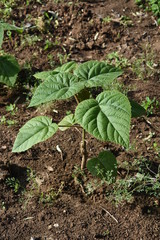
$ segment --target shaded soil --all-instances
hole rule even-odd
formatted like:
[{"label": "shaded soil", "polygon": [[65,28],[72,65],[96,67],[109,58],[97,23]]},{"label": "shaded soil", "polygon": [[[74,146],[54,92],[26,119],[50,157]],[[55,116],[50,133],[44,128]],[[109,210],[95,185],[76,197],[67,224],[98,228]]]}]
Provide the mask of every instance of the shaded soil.
[{"label": "shaded soil", "polygon": [[[71,128],[65,132],[58,132],[55,136],[43,143],[38,144],[25,152],[16,154],[11,152],[14,141],[20,127],[28,120],[41,114],[51,116],[54,121],[59,121],[69,110],[74,111],[76,104],[73,98],[66,102],[55,103],[36,109],[27,108],[29,101],[30,87],[35,79],[30,76],[36,72],[52,68],[68,60],[74,60],[78,62],[82,62],[93,59],[106,60],[106,55],[116,50],[132,63],[144,53],[147,54],[149,45],[154,52],[156,65],[151,74],[146,71],[142,80],[128,66],[122,77],[118,79],[129,96],[141,104],[147,96],[160,102],[159,65],[160,41],[160,33],[159,29],[150,13],[146,13],[137,8],[133,0],[107,1],[67,1],[59,3],[44,0],[42,5],[36,1],[30,1],[29,5],[22,1],[17,0],[7,21],[15,21],[16,26],[27,26],[23,36],[13,32],[11,40],[6,36],[3,45],[5,52],[15,55],[21,66],[22,70],[19,75],[20,84],[13,90],[8,89],[4,86],[0,85],[0,115],[18,122],[11,127],[6,124],[0,125],[0,235],[2,240],[18,240],[23,239],[34,240],[93,239],[144,239],[160,240],[160,203],[158,197],[144,194],[135,194],[130,204],[124,201],[117,207],[106,198],[106,186],[97,188],[92,194],[86,194],[84,182],[79,183],[73,174],[76,165],[80,166],[81,158],[79,143],[81,139],[81,134],[78,129]],[[103,143],[87,135],[87,148],[89,157],[97,156],[100,151],[106,149],[111,149],[120,163],[127,161],[132,164],[134,159],[147,158],[152,164],[154,170],[158,168],[160,161],[160,154],[153,150],[153,144],[157,143],[160,147],[160,110],[159,107],[153,109],[153,115],[132,119],[131,142],[132,148],[126,151],[121,147],[110,143]],[[6,184],[7,177],[18,179],[21,186],[17,193]],[[13,116],[6,112],[5,106],[15,102],[19,110]],[[85,169],[86,183],[93,180],[89,173]],[[128,23],[122,20],[121,16],[128,16],[132,22]],[[119,177],[126,175],[126,170],[119,168]],[[108,23],[103,20],[108,16],[112,17]],[[57,152],[57,144],[63,153]],[[0,2],[0,8],[4,6]],[[152,137],[148,138],[152,132]]]}]

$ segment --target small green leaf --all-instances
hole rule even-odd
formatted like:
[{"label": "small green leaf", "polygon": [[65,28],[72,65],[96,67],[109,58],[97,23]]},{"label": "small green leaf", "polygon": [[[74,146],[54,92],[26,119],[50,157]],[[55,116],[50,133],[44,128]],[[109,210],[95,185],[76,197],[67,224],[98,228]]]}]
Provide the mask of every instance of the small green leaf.
[{"label": "small green leaf", "polygon": [[107,181],[115,181],[117,174],[117,162],[115,156],[109,151],[102,151],[104,152],[100,152],[97,158],[93,158],[89,160],[88,159],[87,166],[88,170],[90,171],[92,175],[98,177]]},{"label": "small green leaf", "polygon": [[35,74],[34,75],[35,78],[43,80],[46,80],[48,77],[53,76],[57,74],[66,72],[70,72],[75,68],[77,64],[73,61],[66,63],[60,67],[57,68],[53,70],[40,72]]},{"label": "small green leaf", "polygon": [[103,62],[93,61],[89,61],[80,65],[74,72],[74,73],[79,79],[88,81],[87,82],[86,85],[86,87],[91,87],[104,86],[113,82],[114,78],[115,79],[123,73],[122,71],[118,69]]},{"label": "small green leaf", "polygon": [[0,24],[0,49],[1,47],[3,42],[4,34],[4,30],[2,26]]},{"label": "small green leaf", "polygon": [[75,113],[75,118],[76,122],[80,124],[84,129],[98,139],[105,141],[109,141],[117,143],[123,146],[128,147],[129,143],[129,136],[131,116],[131,107],[129,101],[126,96],[121,93],[117,91],[104,91],[98,95],[96,99],[91,99],[85,100],[78,104]]},{"label": "small green leaf", "polygon": [[20,69],[17,61],[13,56],[9,55],[4,55],[6,56],[0,56],[0,82],[5,84],[11,87],[13,87],[16,81],[17,76]]},{"label": "small green leaf", "polygon": [[13,147],[12,152],[21,152],[25,151],[30,148],[34,145],[41,142],[46,140],[55,134],[55,133],[58,129],[58,125],[54,123],[52,123],[52,121],[49,117],[45,116],[40,116],[33,118],[30,120],[20,129],[16,139]]},{"label": "small green leaf", "polygon": [[69,98],[73,96],[79,92],[84,88],[84,82],[78,82],[78,80],[76,77],[69,73],[60,73],[56,75],[48,77],[46,81],[45,81],[41,84],[39,86],[36,90],[31,100],[29,107],[36,106],[43,103],[49,102],[55,100],[61,100]]},{"label": "small green leaf", "polygon": [[139,117],[146,114],[146,112],[144,108],[136,102],[132,100],[129,100],[131,105],[131,111],[132,117],[136,117],[134,118]]},{"label": "small green leaf", "polygon": [[59,124],[59,129],[62,131],[64,131],[75,124],[74,114],[70,114],[66,116],[59,122],[58,126]]},{"label": "small green leaf", "polygon": [[16,31],[20,33],[24,32],[23,31],[23,28],[18,27],[14,25],[12,25],[8,23],[6,23],[0,22],[0,26],[2,26],[5,32],[5,30],[9,31],[8,30],[12,31]]}]

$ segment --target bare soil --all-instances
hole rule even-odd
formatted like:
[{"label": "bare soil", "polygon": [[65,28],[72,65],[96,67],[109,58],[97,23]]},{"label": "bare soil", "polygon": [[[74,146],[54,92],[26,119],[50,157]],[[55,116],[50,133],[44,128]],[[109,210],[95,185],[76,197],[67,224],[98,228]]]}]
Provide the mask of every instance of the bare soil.
[{"label": "bare soil", "polygon": [[[71,128],[64,132],[60,132],[45,142],[36,145],[24,153],[12,153],[12,147],[19,129],[26,121],[41,114],[51,116],[55,122],[61,120],[67,111],[74,110],[76,104],[74,99],[64,102],[55,103],[37,109],[33,108],[27,108],[30,88],[24,88],[25,82],[30,87],[35,80],[31,75],[39,71],[51,69],[51,65],[57,66],[66,60],[74,60],[78,62],[82,62],[93,59],[106,60],[106,55],[116,50],[132,63],[137,58],[141,57],[149,45],[154,52],[156,65],[152,75],[145,74],[142,80],[127,67],[119,81],[127,91],[128,96],[140,103],[148,96],[160,101],[160,81],[158,73],[160,48],[160,29],[156,24],[152,15],[141,10],[137,7],[133,0],[74,1],[57,1],[41,0],[42,4],[32,0],[27,7],[26,1],[16,1],[11,13],[7,20],[11,24],[13,20],[17,26],[29,26],[21,36],[13,31],[11,40],[6,36],[3,45],[5,52],[12,54],[16,57],[22,69],[18,78],[21,83],[13,91],[0,84],[0,115],[13,119],[18,122],[11,127],[6,124],[0,125],[0,240],[56,240],[83,239],[90,240],[94,239],[135,240],[160,239],[160,203],[158,198],[144,194],[135,194],[131,203],[124,202],[117,206],[106,198],[106,186],[100,187],[88,196],[84,190],[85,183],[79,183],[73,176],[75,165],[80,166],[81,157],[79,144],[81,140],[81,135],[78,129]],[[87,147],[89,158],[97,155],[102,149],[111,149],[120,163],[126,161],[131,163],[137,158],[147,158],[156,170],[160,162],[159,156],[152,148],[154,141],[160,146],[160,108],[155,108],[152,115],[132,120],[132,127],[130,141],[134,148],[126,151],[121,147],[110,143],[103,143],[87,135]],[[17,193],[5,183],[8,177],[18,179],[21,186]],[[16,101],[18,110],[12,117],[6,110],[6,106]],[[128,16],[132,21],[132,25],[121,21],[121,16]],[[36,176],[28,180],[27,169],[31,170]],[[85,169],[86,181],[93,180],[90,174]],[[53,192],[51,201],[45,202],[47,194]],[[125,169],[119,169],[120,177],[126,174]],[[113,19],[107,23],[102,20],[109,16]],[[62,154],[56,150],[57,145],[62,149]],[[46,40],[53,44],[46,47]],[[150,133],[154,133],[153,137],[147,140]],[[63,58],[59,57],[58,53],[62,54]],[[0,2],[0,8],[4,6]]]}]

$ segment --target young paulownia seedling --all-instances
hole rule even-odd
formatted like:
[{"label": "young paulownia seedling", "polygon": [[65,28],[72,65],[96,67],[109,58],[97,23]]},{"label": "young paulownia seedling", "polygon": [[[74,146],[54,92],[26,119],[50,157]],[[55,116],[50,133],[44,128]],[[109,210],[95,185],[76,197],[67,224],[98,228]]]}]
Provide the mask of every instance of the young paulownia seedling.
[{"label": "young paulownia seedling", "polygon": [[[81,169],[86,168],[87,156],[85,134],[87,132],[96,138],[102,141],[110,141],[121,145],[125,147],[129,147],[129,137],[131,117],[141,116],[145,111],[140,105],[128,99],[125,95],[115,90],[109,91],[103,91],[95,98],[92,96],[93,88],[101,87],[103,89],[108,85],[113,83],[116,78],[122,74],[122,71],[103,62],[92,60],[79,65],[74,62],[69,62],[52,71],[42,72],[35,74],[35,77],[44,80],[37,88],[31,100],[29,107],[34,107],[44,103],[56,100],[64,100],[73,97],[75,97],[77,104],[74,114],[70,114],[64,117],[58,124],[52,122],[52,119],[46,116],[39,116],[31,119],[20,129],[13,147],[13,152],[23,152],[40,142],[44,141],[51,137],[59,130],[63,131],[71,127],[77,127],[77,125],[82,128],[82,135],[81,150],[82,156]],[[112,165],[104,164],[105,158],[115,162],[114,157],[109,153],[101,153],[98,158],[88,162],[88,169],[95,175],[100,176],[97,171],[93,171],[93,167],[98,166],[103,174],[108,165],[110,171]],[[115,166],[111,169],[115,177]],[[99,160],[101,164],[97,164]]]}]

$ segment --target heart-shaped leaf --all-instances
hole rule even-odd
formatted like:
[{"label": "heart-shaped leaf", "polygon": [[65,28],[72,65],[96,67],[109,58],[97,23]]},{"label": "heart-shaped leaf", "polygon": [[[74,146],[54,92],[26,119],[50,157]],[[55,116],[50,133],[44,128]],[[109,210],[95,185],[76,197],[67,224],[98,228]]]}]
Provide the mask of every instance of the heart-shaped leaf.
[{"label": "heart-shaped leaf", "polygon": [[96,99],[85,100],[78,104],[75,112],[75,116],[76,122],[80,124],[84,129],[98,139],[105,141],[109,141],[117,143],[122,145],[128,147],[129,143],[129,136],[131,116],[131,107],[129,101],[126,96],[121,93],[117,91],[104,91],[98,95]]},{"label": "heart-shaped leaf", "polygon": [[46,140],[52,136],[58,129],[58,125],[54,123],[52,123],[52,121],[49,117],[45,116],[39,116],[30,120],[20,129],[16,139],[13,147],[12,152],[21,152],[25,151],[30,148],[34,145],[41,142]]},{"label": "heart-shaped leaf", "polygon": [[102,151],[104,152],[100,152],[97,158],[93,158],[89,160],[88,159],[87,166],[88,170],[90,171],[92,175],[98,177],[107,181],[109,181],[114,182],[116,178],[117,174],[117,162],[115,156],[109,151]]},{"label": "heart-shaped leaf", "polygon": [[80,65],[74,72],[74,73],[79,79],[88,81],[87,82],[86,85],[86,87],[91,87],[104,86],[113,82],[114,78],[115,79],[123,73],[122,71],[118,69],[103,62],[93,61],[89,61]]},{"label": "heart-shaped leaf", "polygon": [[74,114],[70,114],[66,116],[60,121],[58,125],[59,125],[59,129],[62,131],[64,131],[75,124]]},{"label": "heart-shaped leaf", "polygon": [[84,82],[78,82],[78,80],[76,77],[69,73],[59,73],[61,74],[56,74],[58,75],[48,77],[46,81],[45,81],[41,84],[39,86],[36,90],[31,100],[30,107],[33,106],[40,105],[38,104],[49,102],[55,100],[61,100],[69,98],[73,96],[79,92],[84,88]]},{"label": "heart-shaped leaf", "polygon": [[75,68],[77,64],[73,61],[71,61],[69,62],[62,65],[62,66],[50,71],[45,71],[34,74],[34,77],[38,79],[45,80],[50,76],[53,76],[57,74],[66,72],[70,72]]},{"label": "heart-shaped leaf", "polygon": [[9,55],[4,55],[6,56],[0,56],[0,82],[5,84],[11,87],[13,87],[16,81],[17,76],[20,69],[17,61],[13,56]]}]

